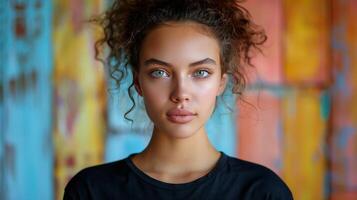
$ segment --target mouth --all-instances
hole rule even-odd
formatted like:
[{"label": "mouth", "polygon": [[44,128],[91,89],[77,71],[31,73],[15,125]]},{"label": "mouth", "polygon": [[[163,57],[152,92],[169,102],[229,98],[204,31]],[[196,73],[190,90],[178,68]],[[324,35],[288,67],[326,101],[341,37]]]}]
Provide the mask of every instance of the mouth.
[{"label": "mouth", "polygon": [[191,121],[195,118],[196,114],[193,113],[187,110],[181,109],[171,109],[167,114],[167,116],[168,120],[174,123],[182,124],[187,123]]}]

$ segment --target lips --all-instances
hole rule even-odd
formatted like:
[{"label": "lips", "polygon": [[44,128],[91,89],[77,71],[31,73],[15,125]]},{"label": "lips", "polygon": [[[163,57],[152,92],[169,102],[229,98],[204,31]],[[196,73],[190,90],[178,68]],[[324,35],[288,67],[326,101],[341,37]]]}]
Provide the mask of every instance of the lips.
[{"label": "lips", "polygon": [[177,123],[182,124],[187,123],[193,120],[196,115],[196,114],[193,113],[187,110],[183,109],[171,109],[167,114],[168,120],[174,123]]}]

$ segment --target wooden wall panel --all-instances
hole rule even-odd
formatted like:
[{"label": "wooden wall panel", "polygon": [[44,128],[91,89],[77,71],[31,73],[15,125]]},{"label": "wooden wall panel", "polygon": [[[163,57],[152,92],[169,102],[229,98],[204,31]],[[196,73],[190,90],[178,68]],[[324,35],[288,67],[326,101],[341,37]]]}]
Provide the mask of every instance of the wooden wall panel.
[{"label": "wooden wall panel", "polygon": [[351,0],[344,1],[340,0],[333,0],[333,25],[332,29],[333,53],[334,81],[333,87],[332,126],[332,132],[330,137],[331,169],[331,199],[335,200],[350,199],[357,199],[357,22],[357,1]]},{"label": "wooden wall panel", "polygon": [[50,83],[52,66],[51,65],[51,2],[39,0],[35,2],[30,1],[0,1],[0,71],[0,124],[0,174],[0,199],[51,199],[53,195],[53,161],[51,137],[51,125],[52,121],[51,110],[51,96],[52,88]]},{"label": "wooden wall panel", "polygon": [[104,73],[104,67],[94,60],[94,50],[93,46],[96,34],[93,29],[89,30],[87,24],[83,22],[98,12],[101,7],[102,1],[92,1],[88,2],[80,1],[68,1],[54,0],[53,29],[54,63],[54,115],[53,134],[55,154],[55,177],[56,195],[57,199],[62,199],[64,187],[70,178],[81,169],[85,167],[103,162],[104,153],[105,119],[106,99]]},{"label": "wooden wall panel", "polygon": [[295,199],[303,200],[314,199],[326,199],[324,188],[326,171],[326,160],[325,151],[326,143],[328,111],[329,107],[328,103],[328,96],[316,89],[309,89],[301,90],[291,89],[284,94],[283,107],[283,128],[284,132],[283,151],[283,169],[282,174],[284,179],[291,188],[293,192]]},{"label": "wooden wall panel", "polygon": [[282,73],[283,67],[282,63],[283,37],[283,19],[282,0],[272,0],[268,1],[256,0],[249,0],[243,4],[250,12],[255,23],[262,27],[266,32],[268,38],[266,42],[262,48],[263,54],[257,54],[253,61],[255,68],[249,68],[249,79],[252,84],[258,83],[271,84],[277,84],[282,83],[283,79]]},{"label": "wooden wall panel", "polygon": [[282,166],[282,144],[283,140],[281,112],[281,101],[279,92],[275,91],[264,90],[260,91],[250,91],[246,93],[244,101],[238,102],[237,125],[238,135],[237,154],[239,158],[259,163],[269,167],[277,173],[280,173]]},{"label": "wooden wall panel", "polygon": [[[247,6],[255,22],[264,27],[268,35],[268,42],[263,46],[264,55],[260,55],[252,61],[257,67],[249,72],[251,86],[246,93],[246,100],[256,108],[242,102],[237,103],[239,110],[237,117],[220,107],[206,126],[210,138],[218,149],[232,155],[236,152],[238,157],[268,166],[280,175],[287,183],[298,200],[312,199],[357,200],[357,17],[357,1],[353,0],[270,0],[249,0],[242,5]],[[94,61],[93,43],[96,33],[83,23],[89,16],[102,10],[103,0],[80,1],[72,0],[57,0],[53,1],[35,0],[0,1],[0,111],[0,199],[61,199],[64,186],[70,178],[82,168],[102,162],[120,159],[145,147],[149,138],[150,124],[140,118],[137,126],[132,127],[125,122],[122,116],[128,105],[128,99],[118,95],[119,108],[111,105],[107,106],[103,66]],[[235,104],[234,96],[228,96],[224,101]],[[134,110],[134,115],[143,116],[141,112]],[[107,108],[109,116],[105,117]]]},{"label": "wooden wall panel", "polygon": [[330,65],[331,65],[329,57],[329,36],[330,14],[328,1],[322,0],[302,0],[298,1],[290,0],[283,0],[284,12],[284,17],[285,21],[284,26],[285,31],[284,32],[284,75],[286,82],[297,85],[309,85],[314,84],[326,86],[330,79]]}]

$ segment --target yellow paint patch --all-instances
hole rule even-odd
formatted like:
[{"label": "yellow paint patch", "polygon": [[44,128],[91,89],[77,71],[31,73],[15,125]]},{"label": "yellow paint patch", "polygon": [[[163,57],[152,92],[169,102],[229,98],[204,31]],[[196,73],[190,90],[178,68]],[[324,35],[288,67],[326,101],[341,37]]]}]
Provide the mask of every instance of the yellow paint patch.
[{"label": "yellow paint patch", "polygon": [[327,83],[329,76],[328,70],[329,62],[328,56],[329,42],[329,19],[328,4],[323,0],[303,0],[299,1],[289,0],[285,0],[284,2],[285,20],[285,38],[284,36],[285,61],[284,72],[287,82],[296,84],[303,83]]},{"label": "yellow paint patch", "polygon": [[[56,0],[54,3],[56,7],[54,15],[53,43],[54,53],[54,115],[53,135],[55,150],[55,179],[56,183],[55,193],[56,199],[62,199],[64,188],[70,178],[80,170],[86,167],[104,162],[103,161],[104,149],[105,127],[106,94],[104,74],[104,67],[94,60],[94,42],[98,36],[96,32],[88,29],[87,23],[84,21],[97,12],[98,8],[101,8],[101,1],[86,1],[83,5],[79,5],[78,1],[68,1]],[[77,16],[73,17],[74,12],[82,17]]]},{"label": "yellow paint patch", "polygon": [[304,89],[300,90],[293,90],[288,92],[283,101],[284,137],[283,147],[284,157],[282,176],[292,190],[295,199],[303,200],[318,199],[323,199],[323,192],[324,178],[326,169],[324,151],[325,140],[327,128],[327,122],[322,119],[320,107],[320,97],[321,93],[319,90],[311,89]]}]

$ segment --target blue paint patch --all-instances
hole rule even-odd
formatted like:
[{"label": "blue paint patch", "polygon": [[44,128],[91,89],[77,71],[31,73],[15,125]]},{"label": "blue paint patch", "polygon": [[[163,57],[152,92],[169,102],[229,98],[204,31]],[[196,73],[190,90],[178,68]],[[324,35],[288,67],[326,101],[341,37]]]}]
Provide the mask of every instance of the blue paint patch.
[{"label": "blue paint patch", "polygon": [[[137,93],[133,87],[132,92],[136,106],[130,113],[128,116],[133,122],[128,121],[123,115],[132,107],[132,103],[127,92],[127,89],[130,85],[132,81],[132,75],[130,71],[128,71],[121,83],[119,88],[110,91],[107,104],[108,108],[108,130],[105,148],[105,161],[108,162],[124,158],[133,153],[141,152],[146,147],[149,142],[152,130],[152,124],[145,111],[145,108],[141,97]],[[116,88],[115,82],[112,78],[107,81],[111,88]]]},{"label": "blue paint patch", "polygon": [[129,155],[133,153],[137,153],[142,151],[147,145],[150,139],[150,135],[143,135],[137,132],[135,132],[131,130],[124,130],[125,133],[119,134],[115,133],[117,134],[110,133],[107,138],[105,148],[105,162],[110,162],[121,159],[125,158]]},{"label": "blue paint patch", "polygon": [[[284,153],[282,152],[284,149],[284,134],[283,123],[280,119],[280,121],[278,121],[277,126],[277,133],[276,133],[278,137],[279,144],[279,148],[281,151],[279,152]],[[283,168],[283,164],[282,157],[277,159],[274,162],[275,167],[280,170],[284,169]]]},{"label": "blue paint patch", "polygon": [[331,171],[328,170],[327,169],[324,177],[323,186],[323,195],[324,199],[323,197],[324,200],[325,198],[330,196],[332,192],[331,189],[332,186],[331,185],[332,176],[331,175]]},{"label": "blue paint patch", "polygon": [[274,168],[279,169],[277,170],[282,170],[283,166],[283,164],[282,160],[278,158],[279,159],[275,159],[273,162]]},{"label": "blue paint patch", "polygon": [[333,50],[341,55],[342,59],[342,69],[338,66],[333,66],[332,69],[334,69],[334,77],[336,81],[335,81],[333,86],[332,86],[334,93],[337,93],[342,99],[342,97],[347,98],[351,95],[352,91],[352,89],[351,85],[347,82],[348,78],[351,74],[350,73],[350,65],[351,67],[350,58],[350,53],[347,41],[346,42],[347,30],[347,26],[348,26],[345,20],[341,20],[339,25],[335,25],[332,29],[332,33],[331,42]]},{"label": "blue paint patch", "polygon": [[[3,86],[4,90],[3,108],[6,109],[7,116],[6,127],[2,132],[3,144],[8,146],[12,146],[14,154],[11,157],[13,165],[3,165],[1,171],[5,172],[1,182],[4,184],[4,194],[1,194],[1,199],[53,199],[54,195],[53,157],[52,132],[52,107],[51,103],[52,89],[52,49],[51,45],[52,41],[52,31],[51,27],[52,21],[52,6],[51,1],[1,1],[1,13],[5,13],[5,19],[6,23],[2,24],[2,31],[7,32],[1,37],[5,36],[5,41],[6,51],[1,51],[2,65]],[[3,160],[9,160],[6,155]],[[15,9],[16,5],[19,9]]]},{"label": "blue paint patch", "polygon": [[355,127],[347,126],[341,128],[338,133],[337,144],[338,148],[344,149],[348,144],[348,142],[353,136],[356,132],[356,131]]},{"label": "blue paint patch", "polygon": [[222,151],[231,156],[236,156],[236,145],[237,141],[236,136],[236,128],[235,123],[236,117],[236,96],[231,93],[232,84],[229,80],[226,89],[222,95],[217,98],[215,110],[205,126],[208,136],[211,142],[217,150]]}]

